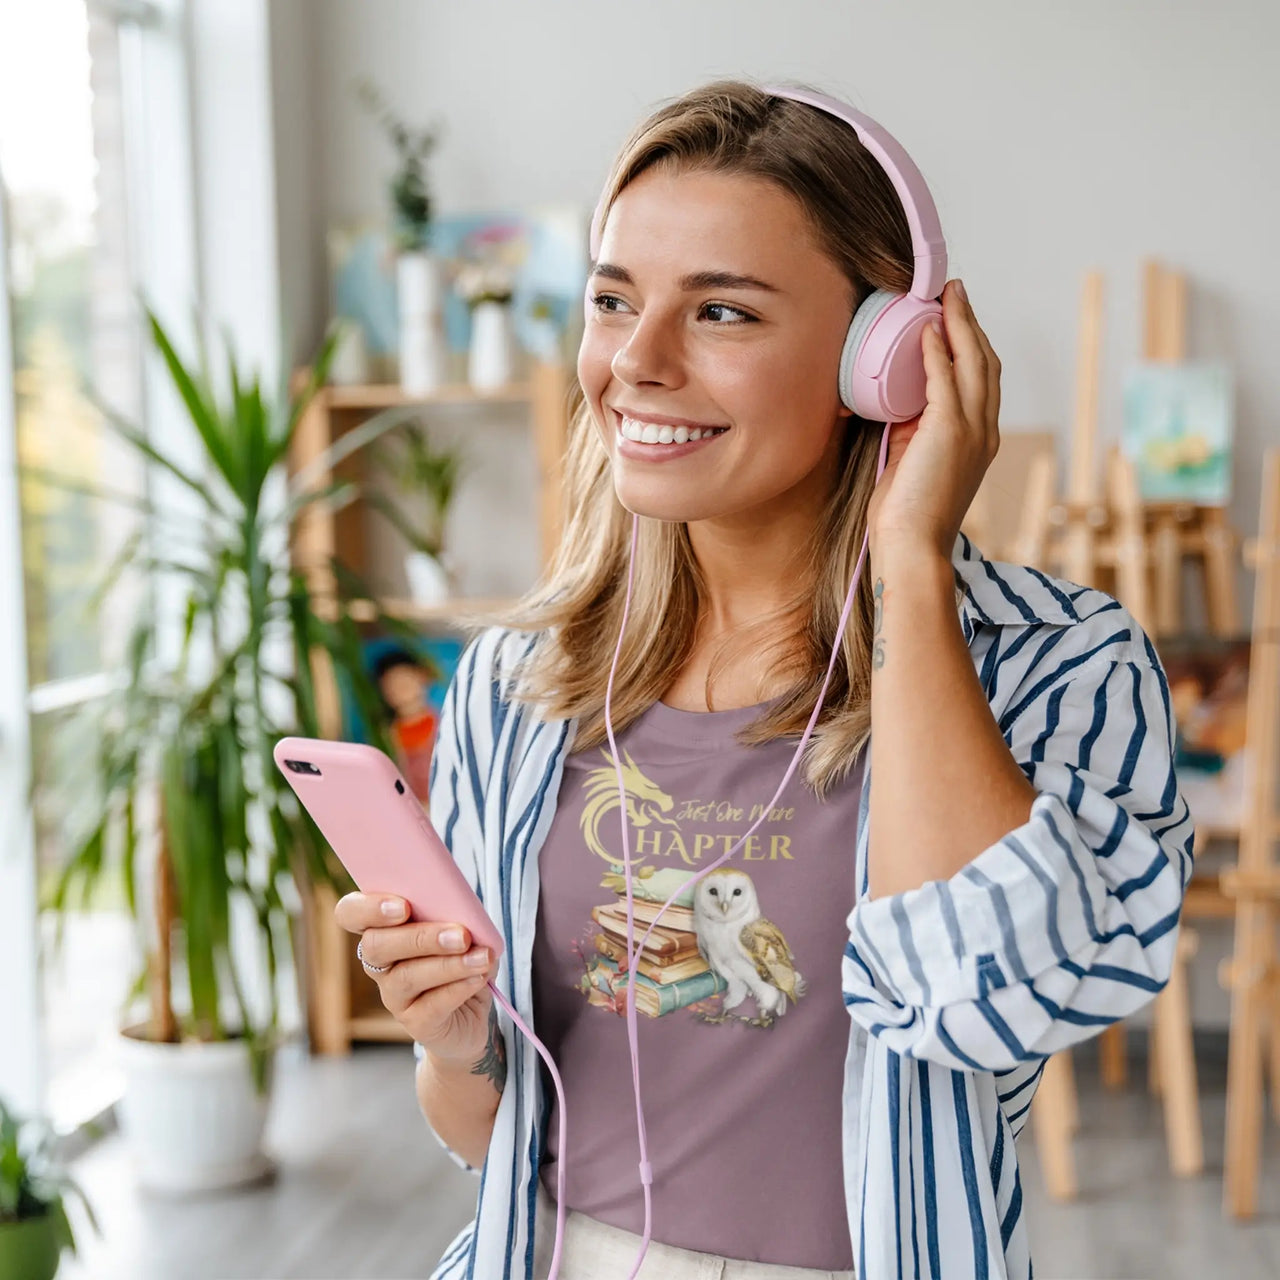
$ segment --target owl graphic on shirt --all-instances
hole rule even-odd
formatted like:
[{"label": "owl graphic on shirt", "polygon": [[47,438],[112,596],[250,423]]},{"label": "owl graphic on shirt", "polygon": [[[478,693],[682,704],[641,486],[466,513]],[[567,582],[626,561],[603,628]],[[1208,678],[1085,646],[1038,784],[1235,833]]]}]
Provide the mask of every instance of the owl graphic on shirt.
[{"label": "owl graphic on shirt", "polygon": [[788,997],[795,1004],[806,990],[806,981],[794,966],[794,957],[781,930],[761,913],[754,883],[748,874],[738,869],[718,869],[700,880],[694,889],[694,924],[698,949],[704,959],[729,985],[723,997],[723,1009],[733,1009],[751,995],[762,1015],[772,1018],[786,1012]]}]

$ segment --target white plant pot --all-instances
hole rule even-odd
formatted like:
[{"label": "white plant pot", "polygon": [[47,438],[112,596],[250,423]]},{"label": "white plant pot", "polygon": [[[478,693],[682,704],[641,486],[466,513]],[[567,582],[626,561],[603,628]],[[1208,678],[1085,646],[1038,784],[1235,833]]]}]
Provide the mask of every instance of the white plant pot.
[{"label": "white plant pot", "polygon": [[444,324],[442,272],[438,260],[428,252],[414,251],[401,254],[397,260],[397,288],[399,323],[400,382],[402,390],[408,395],[427,395],[439,389],[445,383],[447,368],[447,341]]},{"label": "white plant pot", "polygon": [[262,1149],[274,1070],[274,1054],[268,1063],[267,1090],[261,1097],[255,1092],[247,1046],[240,1040],[212,1043],[158,1044],[144,1039],[145,1026],[126,1028],[117,1042],[126,1085],[119,1106],[119,1123],[128,1145],[139,1184],[147,1190],[175,1194],[209,1192],[260,1180],[274,1172],[274,1163]]},{"label": "white plant pot", "polygon": [[405,570],[411,596],[416,604],[428,607],[445,604],[454,594],[452,581],[447,565],[435,556],[419,551],[410,551],[405,558]]},{"label": "white plant pot", "polygon": [[474,307],[471,314],[472,326],[468,358],[468,381],[474,389],[484,391],[500,388],[513,380],[515,349],[511,309],[507,304],[491,301],[482,301]]}]

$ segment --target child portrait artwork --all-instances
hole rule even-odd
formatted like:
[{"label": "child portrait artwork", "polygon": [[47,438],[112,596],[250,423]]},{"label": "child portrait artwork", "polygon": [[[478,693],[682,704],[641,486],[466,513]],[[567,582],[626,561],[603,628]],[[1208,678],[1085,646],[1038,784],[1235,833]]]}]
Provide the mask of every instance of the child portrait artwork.
[{"label": "child portrait artwork", "polygon": [[[396,763],[410,789],[423,805],[427,804],[429,772],[438,732],[441,706],[461,652],[461,641],[449,636],[410,636],[375,634],[363,642],[364,663],[377,688],[381,701],[384,724]],[[355,742],[369,742],[368,729],[349,688],[342,684],[343,738]]]}]

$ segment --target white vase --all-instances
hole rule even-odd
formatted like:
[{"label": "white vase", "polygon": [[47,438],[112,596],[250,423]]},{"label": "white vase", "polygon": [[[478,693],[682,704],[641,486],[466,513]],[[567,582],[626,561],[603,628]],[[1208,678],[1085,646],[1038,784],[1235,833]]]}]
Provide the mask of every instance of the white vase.
[{"label": "white vase", "polygon": [[453,597],[454,593],[450,572],[444,557],[437,557],[425,552],[411,551],[405,556],[405,569],[411,597],[416,604],[429,607],[445,604]]},{"label": "white vase", "polygon": [[329,369],[329,379],[335,386],[362,385],[368,382],[370,376],[368,352],[363,330],[357,321],[344,318]]},{"label": "white vase", "polygon": [[506,385],[513,380],[515,350],[511,308],[506,304],[494,301],[482,301],[473,308],[471,315],[472,325],[468,359],[468,381],[474,389],[483,391],[494,390]]},{"label": "white vase", "polygon": [[144,1038],[145,1027],[124,1028],[118,1042],[125,1083],[118,1116],[140,1186],[148,1190],[174,1194],[206,1192],[257,1181],[272,1174],[275,1164],[262,1148],[274,1070],[274,1050],[268,1064],[267,1092],[259,1095],[254,1088],[247,1045],[241,1040],[205,1043],[157,1044]]},{"label": "white vase", "polygon": [[401,253],[397,259],[397,289],[399,324],[400,383],[403,391],[410,395],[427,395],[439,389],[445,383],[447,364],[447,342],[444,323],[442,274],[438,260],[424,250]]}]

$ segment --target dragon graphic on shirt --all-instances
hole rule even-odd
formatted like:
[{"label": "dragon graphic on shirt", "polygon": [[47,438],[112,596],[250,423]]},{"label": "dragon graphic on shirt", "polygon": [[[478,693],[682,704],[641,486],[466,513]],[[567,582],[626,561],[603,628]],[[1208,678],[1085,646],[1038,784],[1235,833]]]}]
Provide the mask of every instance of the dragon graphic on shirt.
[{"label": "dragon graphic on shirt", "polygon": [[[606,816],[619,808],[618,785],[615,761],[608,751],[602,750],[601,755],[608,764],[589,773],[584,782],[586,801],[581,819],[583,835],[588,848],[598,856],[615,865],[620,858],[605,847],[599,832],[600,824]],[[680,823],[663,816],[674,808],[674,800],[644,774],[627,751],[623,751],[623,779],[627,802],[627,817],[632,829],[644,829],[655,823],[678,828]],[[652,868],[641,868],[638,873],[643,877],[647,869],[652,875]]]}]

